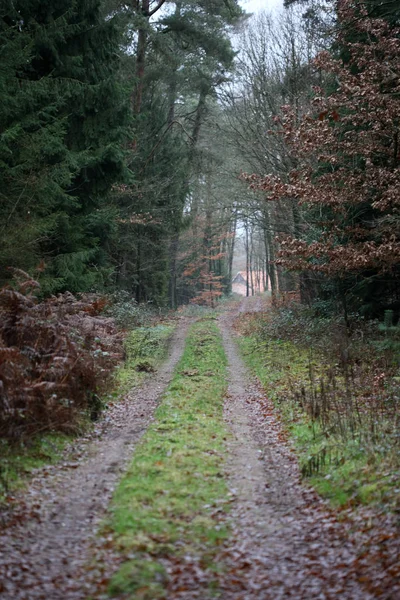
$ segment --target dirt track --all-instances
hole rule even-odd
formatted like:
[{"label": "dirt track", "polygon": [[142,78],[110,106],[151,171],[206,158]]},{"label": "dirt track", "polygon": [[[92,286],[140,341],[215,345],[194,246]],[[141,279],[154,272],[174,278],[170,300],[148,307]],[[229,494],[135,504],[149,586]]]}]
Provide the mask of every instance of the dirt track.
[{"label": "dirt track", "polygon": [[124,401],[113,407],[108,416],[104,435],[84,450],[84,459],[77,462],[69,461],[53,468],[41,471],[31,484],[25,501],[24,514],[30,517],[0,532],[0,600],[84,600],[92,590],[91,578],[85,567],[90,561],[90,549],[97,525],[103,516],[116,483],[119,479],[127,461],[132,455],[135,446],[148,426],[159,398],[170,381],[174,369],[182,354],[188,324],[188,320],[181,320],[172,341],[170,356],[157,373],[152,375],[140,388],[133,390]]},{"label": "dirt track", "polygon": [[[223,314],[219,321],[229,365],[229,387],[225,407],[225,418],[232,432],[228,447],[226,475],[235,500],[229,517],[233,531],[232,541],[221,550],[219,558],[229,569],[219,575],[222,600],[372,600],[372,596],[360,586],[365,574],[357,569],[357,550],[348,533],[319,497],[301,483],[296,459],[283,433],[272,404],[247,370],[238,352],[232,331],[232,318],[248,311],[263,310],[260,298],[244,299],[237,311]],[[104,514],[114,488],[137,443],[149,425],[158,400],[168,383],[183,350],[188,322],[182,320],[171,345],[171,355],[159,372],[112,409],[104,435],[83,449],[84,459],[65,463],[41,473],[32,483],[24,508],[25,520],[8,527],[0,535],[0,600],[84,600],[89,596],[100,599],[96,585],[110,575],[118,561],[111,548],[102,549],[94,536],[98,524]],[[377,596],[382,600],[395,600],[400,597],[390,593]],[[93,570],[87,567],[97,558],[101,558]]]},{"label": "dirt track", "polygon": [[[223,600],[277,600],[291,598],[298,600],[368,600],[373,598],[361,588],[354,569],[356,552],[349,540],[344,538],[342,527],[314,493],[301,485],[297,462],[284,438],[280,425],[275,417],[272,404],[250,376],[239,354],[232,336],[231,317],[228,313],[219,320],[229,364],[229,386],[225,409],[225,414],[233,435],[233,440],[229,445],[228,472],[230,487],[237,498],[231,515],[235,544],[222,552],[222,558],[230,563],[230,570],[222,586],[224,590]],[[254,298],[243,300],[238,313],[260,310],[260,301]]]}]

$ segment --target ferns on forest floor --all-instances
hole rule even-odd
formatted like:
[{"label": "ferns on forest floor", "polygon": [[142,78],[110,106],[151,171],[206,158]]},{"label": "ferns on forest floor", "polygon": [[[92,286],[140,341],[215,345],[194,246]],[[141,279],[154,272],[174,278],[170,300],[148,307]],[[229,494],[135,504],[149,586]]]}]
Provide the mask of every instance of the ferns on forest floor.
[{"label": "ferns on forest floor", "polygon": [[17,272],[15,286],[1,288],[0,296],[0,435],[11,441],[47,431],[58,431],[69,433],[77,430],[85,417],[97,418],[100,408],[99,396],[106,387],[110,373],[122,356],[122,335],[118,333],[112,320],[93,315],[96,299],[90,298],[78,300],[68,293],[39,302],[36,295],[40,285],[23,272]]}]

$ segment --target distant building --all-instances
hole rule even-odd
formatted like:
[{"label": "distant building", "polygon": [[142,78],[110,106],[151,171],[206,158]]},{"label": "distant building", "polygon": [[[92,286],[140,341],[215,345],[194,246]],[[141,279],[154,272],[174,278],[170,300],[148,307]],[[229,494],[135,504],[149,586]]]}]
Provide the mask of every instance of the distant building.
[{"label": "distant building", "polygon": [[[250,271],[249,274],[250,278],[249,285],[249,296],[265,291],[265,273],[261,271]],[[236,275],[232,281],[232,292],[241,295],[246,296],[247,292],[247,275],[246,271],[239,271]]]}]

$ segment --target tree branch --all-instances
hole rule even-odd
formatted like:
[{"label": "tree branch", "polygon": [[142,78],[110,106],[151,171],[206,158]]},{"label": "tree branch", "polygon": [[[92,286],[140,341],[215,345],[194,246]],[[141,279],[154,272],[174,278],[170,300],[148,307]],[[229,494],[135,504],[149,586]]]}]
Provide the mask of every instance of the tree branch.
[{"label": "tree branch", "polygon": [[151,10],[148,12],[148,16],[150,17],[156,13],[163,5],[166,1],[167,0],[159,0],[158,4]]}]

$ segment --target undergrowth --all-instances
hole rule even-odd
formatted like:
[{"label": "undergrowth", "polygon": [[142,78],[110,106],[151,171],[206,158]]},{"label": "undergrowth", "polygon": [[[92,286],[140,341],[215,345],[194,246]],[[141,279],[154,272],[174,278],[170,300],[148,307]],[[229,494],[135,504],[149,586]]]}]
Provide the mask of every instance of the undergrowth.
[{"label": "undergrowth", "polygon": [[220,544],[227,534],[217,515],[227,507],[227,489],[221,471],[224,459],[224,441],[227,435],[223,420],[223,398],[226,388],[225,373],[226,361],[217,327],[209,318],[191,326],[185,350],[174,377],[155,415],[155,421],[146,433],[135,453],[133,461],[115,493],[109,527],[114,534],[119,551],[127,558],[111,582],[109,593],[115,597],[131,597],[137,600],[154,600],[166,597],[166,589],[173,595],[174,583],[174,564],[179,565],[179,573],[186,568],[191,579],[191,569],[201,568],[209,573],[209,586],[213,585],[213,560]]},{"label": "undergrowth", "polygon": [[1,288],[0,293],[0,436],[13,443],[46,432],[56,432],[71,433],[79,430],[82,422],[85,418],[97,419],[101,408],[100,396],[107,387],[110,374],[122,355],[121,339],[112,322],[97,317],[104,305],[98,298],[83,298],[78,300],[69,293],[43,301],[38,300],[39,284],[23,272],[16,272],[14,286]]},{"label": "undergrowth", "polygon": [[242,318],[238,326],[243,336],[239,340],[244,357],[281,413],[283,421],[293,440],[298,453],[303,477],[307,478],[319,492],[338,506],[361,503],[379,503],[394,509],[398,509],[399,495],[398,483],[400,470],[399,406],[400,398],[398,370],[398,357],[389,343],[377,353],[377,348],[382,341],[382,329],[375,324],[353,323],[353,331],[344,330],[341,321],[335,318],[316,318],[309,310],[294,306],[263,314],[255,314]]},{"label": "undergrowth", "polygon": [[[56,461],[71,438],[87,430],[91,423],[99,418],[108,401],[122,395],[132,386],[140,382],[144,372],[154,370],[167,351],[167,343],[173,329],[172,325],[157,325],[149,328],[141,327],[127,334],[129,319],[124,324],[124,331],[117,326],[115,318],[110,315],[111,309],[126,317],[128,298],[119,299],[123,306],[114,303],[115,299],[95,294],[85,294],[78,298],[68,293],[40,301],[40,285],[23,271],[15,271],[13,284],[0,289],[0,503],[4,503],[8,495],[24,485],[33,469]],[[154,312],[131,301],[135,316],[135,323],[154,323]],[[128,368],[121,367],[113,378],[116,368],[126,354]]]},{"label": "undergrowth", "polygon": [[128,291],[120,290],[113,295],[110,303],[105,312],[112,317],[120,328],[130,330],[139,327],[144,327],[149,326],[156,320],[163,316],[163,310],[154,306],[151,302],[139,304]]},{"label": "undergrowth", "polygon": [[115,381],[116,385],[113,394],[117,396],[124,394],[141,383],[147,374],[155,371],[162,360],[166,358],[168,351],[169,343],[175,327],[175,322],[169,322],[147,327],[139,327],[129,332],[124,342],[125,362],[115,371]]}]

